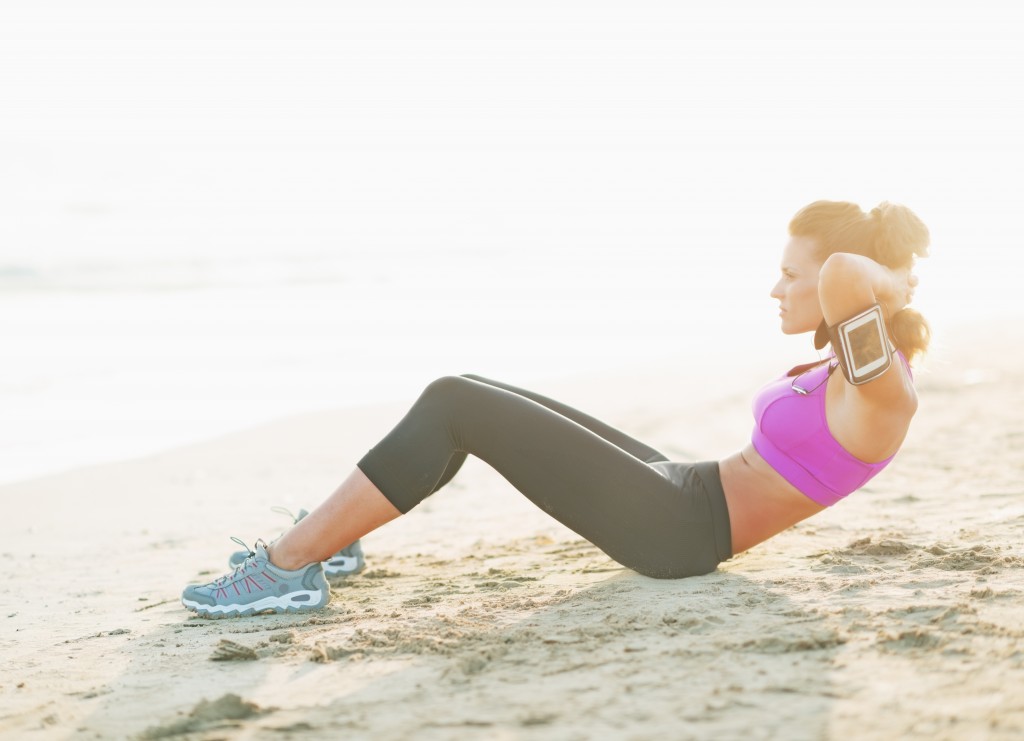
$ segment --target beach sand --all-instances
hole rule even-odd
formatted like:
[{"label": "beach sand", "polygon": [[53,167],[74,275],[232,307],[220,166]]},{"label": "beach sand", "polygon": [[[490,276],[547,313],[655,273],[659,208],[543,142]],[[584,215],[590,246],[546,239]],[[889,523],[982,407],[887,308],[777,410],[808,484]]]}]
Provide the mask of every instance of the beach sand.
[{"label": "beach sand", "polygon": [[[0,736],[14,738],[376,739],[750,739],[1010,739],[1024,736],[1024,424],[1024,364],[1002,327],[949,333],[917,376],[922,406],[904,448],[893,465],[858,494],[697,578],[661,582],[626,570],[534,507],[484,464],[471,459],[451,484],[411,513],[363,539],[369,565],[364,573],[336,583],[331,604],[320,613],[212,621],[191,617],[178,602],[182,586],[224,573],[232,536],[273,538],[287,523],[270,506],[313,507],[335,488],[356,461],[404,413],[405,404],[307,414],[142,459],[82,469],[0,488],[5,574],[0,593]],[[723,457],[742,445],[752,427],[749,398],[773,368],[765,360],[724,364],[733,371],[696,394],[684,360],[644,372],[569,378],[537,388],[606,419],[679,460]]]}]

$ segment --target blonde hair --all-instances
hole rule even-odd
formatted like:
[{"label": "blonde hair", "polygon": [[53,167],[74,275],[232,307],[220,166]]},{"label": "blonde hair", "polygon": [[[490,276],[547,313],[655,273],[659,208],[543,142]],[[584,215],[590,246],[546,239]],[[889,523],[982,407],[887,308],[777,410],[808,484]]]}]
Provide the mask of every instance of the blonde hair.
[{"label": "blonde hair", "polygon": [[[910,266],[916,256],[927,257],[930,234],[924,223],[906,206],[884,201],[867,213],[854,203],[822,200],[812,203],[799,210],[789,224],[789,235],[812,238],[816,241],[821,261],[836,252],[852,253],[868,257],[888,267],[899,268]],[[929,325],[922,315],[914,309],[904,308],[889,318],[893,341],[909,360],[926,350],[931,336]]]}]

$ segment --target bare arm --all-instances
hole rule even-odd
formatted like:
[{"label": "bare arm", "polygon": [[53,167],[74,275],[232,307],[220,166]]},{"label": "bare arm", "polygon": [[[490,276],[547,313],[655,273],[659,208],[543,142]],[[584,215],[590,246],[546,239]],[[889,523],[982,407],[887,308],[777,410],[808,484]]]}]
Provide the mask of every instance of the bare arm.
[{"label": "bare arm", "polygon": [[877,301],[881,303],[890,317],[909,303],[915,280],[911,275],[910,265],[897,269],[886,267],[864,256],[845,253],[835,253],[825,260],[819,276],[819,296],[826,321],[830,326],[867,308]]},{"label": "bare arm", "polygon": [[[825,320],[831,326],[868,308],[876,302],[880,303],[889,317],[906,306],[912,296],[915,279],[911,276],[910,265],[896,269],[884,266],[867,257],[845,253],[837,253],[830,256],[823,265],[819,275],[818,292]],[[911,381],[901,363],[894,363],[890,369],[873,381],[859,386],[846,385],[846,397],[855,402],[858,414],[870,410],[872,414],[906,416],[916,410],[916,398]]]}]

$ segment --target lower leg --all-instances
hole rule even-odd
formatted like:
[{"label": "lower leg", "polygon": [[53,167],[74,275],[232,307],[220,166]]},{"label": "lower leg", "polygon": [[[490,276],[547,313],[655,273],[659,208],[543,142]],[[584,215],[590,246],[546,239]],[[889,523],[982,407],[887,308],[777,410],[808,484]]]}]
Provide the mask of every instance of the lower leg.
[{"label": "lower leg", "polygon": [[320,561],[402,514],[357,467],[342,484],[319,506],[278,539],[268,551],[272,563],[283,569],[292,570]]},{"label": "lower leg", "polygon": [[714,524],[708,501],[700,487],[687,483],[684,488],[641,459],[579,423],[523,395],[469,378],[448,376],[432,382],[398,425],[360,460],[359,467],[398,511],[409,512],[433,491],[455,455],[470,453],[490,465],[533,503],[623,565],[650,576],[673,578],[712,571],[719,560],[707,541]]},{"label": "lower leg", "polygon": [[[285,569],[296,569],[317,561],[321,561],[382,525],[403,514],[360,469],[356,469],[327,500],[277,540],[270,550],[271,563]],[[605,424],[563,404],[522,389],[475,376],[465,376],[471,381],[516,394],[555,412],[555,416],[582,426],[636,459],[648,462],[667,460],[660,453]],[[434,482],[420,498],[444,486],[461,466],[466,457],[466,451],[445,447],[439,452],[446,463],[442,471],[426,477]],[[419,434],[413,436],[414,449],[400,459],[413,459],[426,448],[425,441]],[[431,439],[440,437],[437,430]]]}]

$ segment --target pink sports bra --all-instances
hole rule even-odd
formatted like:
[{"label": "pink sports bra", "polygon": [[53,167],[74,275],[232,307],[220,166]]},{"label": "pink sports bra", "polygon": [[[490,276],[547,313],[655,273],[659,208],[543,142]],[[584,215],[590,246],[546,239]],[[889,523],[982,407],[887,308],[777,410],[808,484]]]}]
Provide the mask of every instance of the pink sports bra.
[{"label": "pink sports bra", "polygon": [[[758,392],[753,401],[753,410],[756,423],[752,436],[753,446],[766,462],[796,488],[812,500],[824,506],[831,506],[862,486],[887,466],[894,456],[873,464],[856,458],[838,443],[829,430],[826,419],[825,396],[829,363],[824,363],[800,376],[797,382],[800,387],[812,390],[806,395],[799,394],[792,387],[794,376],[785,375],[769,383]],[[898,353],[906,368],[910,370],[905,357]]]}]

